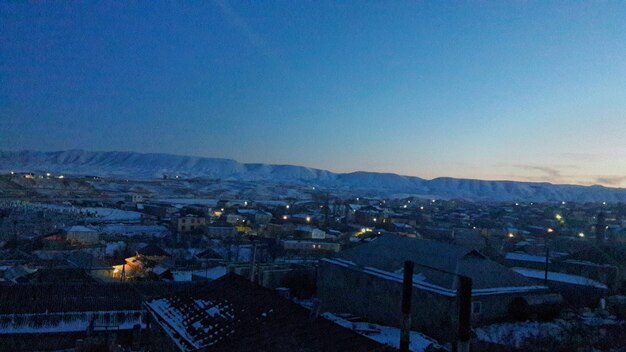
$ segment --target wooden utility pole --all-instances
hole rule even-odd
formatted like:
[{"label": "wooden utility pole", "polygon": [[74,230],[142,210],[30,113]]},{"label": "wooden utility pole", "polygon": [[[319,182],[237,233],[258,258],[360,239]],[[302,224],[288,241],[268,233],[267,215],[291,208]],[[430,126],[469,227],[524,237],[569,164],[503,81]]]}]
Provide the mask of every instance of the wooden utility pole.
[{"label": "wooden utility pole", "polygon": [[403,290],[402,301],[402,322],[400,338],[400,345],[399,352],[409,352],[411,321],[411,301],[412,297],[413,275],[414,263],[411,261],[405,261],[404,264]]},{"label": "wooden utility pole", "polygon": [[256,257],[257,245],[255,241],[253,241],[252,248],[251,264],[250,269],[250,280],[253,284],[255,281],[255,265]]},{"label": "wooden utility pole", "polygon": [[469,352],[470,350],[471,313],[472,285],[472,279],[465,276],[459,276],[459,288],[457,292],[459,301],[459,314],[458,318],[459,322],[458,331],[457,352]]}]

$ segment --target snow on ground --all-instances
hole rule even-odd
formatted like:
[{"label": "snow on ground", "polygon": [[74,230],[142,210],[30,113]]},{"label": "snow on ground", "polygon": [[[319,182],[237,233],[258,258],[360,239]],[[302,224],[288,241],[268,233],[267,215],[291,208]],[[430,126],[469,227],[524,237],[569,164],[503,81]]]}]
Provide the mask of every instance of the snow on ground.
[{"label": "snow on ground", "polygon": [[531,321],[523,322],[510,322],[494,324],[473,329],[478,339],[484,341],[502,345],[512,346],[519,348],[524,345],[524,342],[534,339],[551,338],[558,341],[567,336],[569,330],[581,328],[585,326],[589,328],[611,325],[624,325],[626,322],[617,319],[613,316],[608,316],[589,310],[585,310],[576,314],[572,313],[572,315],[566,318],[547,322],[535,322]]},{"label": "snow on ground", "polygon": [[[391,346],[395,348],[399,348],[400,334],[400,329],[392,327],[364,322],[352,322],[344,319],[334,314],[326,312],[322,314],[323,317],[334,322],[339,325],[352,330],[378,342]],[[410,350],[414,352],[420,352],[425,351],[427,347],[443,348],[435,341],[416,331],[411,331],[410,336]]]},{"label": "snow on ground", "polygon": [[511,345],[519,348],[523,342],[530,338],[546,337],[551,336],[560,336],[571,324],[563,320],[557,320],[553,322],[516,322],[495,324],[479,328],[474,330],[479,340],[504,345]]}]

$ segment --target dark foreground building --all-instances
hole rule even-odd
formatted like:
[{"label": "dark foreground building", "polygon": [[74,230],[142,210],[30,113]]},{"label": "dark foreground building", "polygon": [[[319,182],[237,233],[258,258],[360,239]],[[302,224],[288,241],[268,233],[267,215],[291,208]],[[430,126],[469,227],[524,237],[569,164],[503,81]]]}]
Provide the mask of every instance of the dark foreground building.
[{"label": "dark foreground building", "polygon": [[149,322],[150,336],[154,349],[161,351],[290,351],[387,351],[389,348],[321,317],[316,317],[308,310],[278,295],[273,291],[252,283],[244,278],[234,274],[230,274],[207,284],[195,291],[153,300],[146,302],[145,306],[151,318]]},{"label": "dark foreground building", "polygon": [[457,297],[458,275],[470,277],[473,282],[471,314],[473,324],[487,323],[504,319],[516,315],[521,316],[533,310],[544,311],[563,301],[559,295],[549,294],[547,287],[537,284],[517,273],[487,258],[476,250],[434,241],[417,239],[391,235],[384,235],[373,241],[340,253],[336,258],[323,258],[318,269],[318,292],[323,312],[351,313],[371,322],[400,327],[401,319],[400,309],[401,303],[404,261],[409,260],[415,262],[412,302],[412,328],[442,341],[451,341],[455,338],[458,316],[458,301]]}]

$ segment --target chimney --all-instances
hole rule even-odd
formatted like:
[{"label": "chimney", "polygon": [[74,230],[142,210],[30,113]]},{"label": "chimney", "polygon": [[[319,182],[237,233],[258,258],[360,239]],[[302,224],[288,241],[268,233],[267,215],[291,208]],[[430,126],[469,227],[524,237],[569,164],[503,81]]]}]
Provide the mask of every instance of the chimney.
[{"label": "chimney", "polygon": [[399,352],[409,352],[411,320],[411,304],[413,280],[413,273],[414,263],[411,261],[405,261],[404,264],[403,290],[402,301],[402,322],[400,338],[400,345]]}]

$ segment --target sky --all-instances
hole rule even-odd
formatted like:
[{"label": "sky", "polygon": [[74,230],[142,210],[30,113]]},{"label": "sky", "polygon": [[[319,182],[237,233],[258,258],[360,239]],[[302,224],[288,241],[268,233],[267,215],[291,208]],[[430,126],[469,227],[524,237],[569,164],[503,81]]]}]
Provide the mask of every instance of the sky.
[{"label": "sky", "polygon": [[339,172],[362,171],[389,172],[431,178],[440,176],[626,186],[626,2],[614,1],[247,1],[206,1],[70,2],[0,2],[0,149],[125,151],[154,152],[235,159],[239,161],[302,165]]}]

